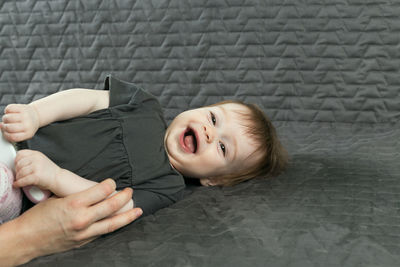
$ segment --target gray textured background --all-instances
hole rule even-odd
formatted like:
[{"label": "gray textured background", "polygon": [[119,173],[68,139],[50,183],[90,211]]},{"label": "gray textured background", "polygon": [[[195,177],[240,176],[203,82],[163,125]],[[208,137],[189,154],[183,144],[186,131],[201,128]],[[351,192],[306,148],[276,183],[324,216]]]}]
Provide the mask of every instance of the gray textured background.
[{"label": "gray textured background", "polygon": [[251,181],[232,188],[191,188],[183,201],[79,249],[34,260],[28,266],[203,266],[397,266],[400,262],[400,140],[400,78],[400,2],[380,0],[249,1],[227,0],[203,1],[0,1],[0,114],[7,103],[26,103],[54,92],[73,87],[100,88],[106,74],[111,73],[122,79],[137,83],[159,97],[169,120],[183,110],[209,104],[223,99],[236,98],[259,104],[276,124],[283,142],[291,154],[291,165],[287,172],[276,179]]},{"label": "gray textured background", "polygon": [[400,115],[398,70],[400,62],[399,57],[400,5],[398,1],[286,1],[119,1],[2,1],[0,23],[1,106],[17,101],[28,102],[35,98],[67,88],[78,87],[98,88],[105,75],[110,72],[121,78],[140,84],[160,97],[170,119],[183,109],[233,97],[258,102],[275,121],[382,122],[397,121]]}]

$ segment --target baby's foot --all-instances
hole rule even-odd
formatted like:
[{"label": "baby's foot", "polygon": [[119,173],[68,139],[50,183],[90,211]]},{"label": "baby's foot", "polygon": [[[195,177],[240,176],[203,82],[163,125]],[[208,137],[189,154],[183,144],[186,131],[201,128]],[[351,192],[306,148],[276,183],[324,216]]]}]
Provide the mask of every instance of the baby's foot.
[{"label": "baby's foot", "polygon": [[20,188],[13,188],[12,183],[13,185],[14,177],[13,172],[4,164],[0,162],[0,224],[10,220],[16,217],[20,214],[22,203],[22,196]]}]

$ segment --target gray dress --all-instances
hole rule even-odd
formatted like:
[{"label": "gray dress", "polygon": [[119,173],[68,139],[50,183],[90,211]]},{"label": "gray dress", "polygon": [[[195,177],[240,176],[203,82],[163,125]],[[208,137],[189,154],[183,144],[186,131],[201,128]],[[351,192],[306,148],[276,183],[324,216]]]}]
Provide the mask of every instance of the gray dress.
[{"label": "gray dress", "polygon": [[164,146],[164,137],[166,125],[160,104],[154,96],[130,83],[125,82],[108,75],[105,81],[105,90],[110,90],[110,103],[109,108],[96,111],[88,115],[53,123],[40,129],[33,138],[25,142],[24,147],[42,152],[61,167],[69,170],[87,179],[98,182],[108,178],[113,178],[116,182],[118,191],[128,186],[134,190],[133,199],[136,207],[141,207],[145,215],[150,214],[177,201],[182,198],[185,186],[183,176],[171,167]]}]

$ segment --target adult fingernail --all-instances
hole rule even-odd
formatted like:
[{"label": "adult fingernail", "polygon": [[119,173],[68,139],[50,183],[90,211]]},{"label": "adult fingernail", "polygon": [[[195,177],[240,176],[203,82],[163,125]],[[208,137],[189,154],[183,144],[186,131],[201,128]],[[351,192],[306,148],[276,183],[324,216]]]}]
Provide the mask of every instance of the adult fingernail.
[{"label": "adult fingernail", "polygon": [[116,184],[114,180],[110,178],[108,178],[102,182],[109,184],[112,188],[112,190],[115,190],[116,186]]},{"label": "adult fingernail", "polygon": [[136,211],[136,214],[138,217],[142,215],[143,213],[144,212],[140,209]]}]

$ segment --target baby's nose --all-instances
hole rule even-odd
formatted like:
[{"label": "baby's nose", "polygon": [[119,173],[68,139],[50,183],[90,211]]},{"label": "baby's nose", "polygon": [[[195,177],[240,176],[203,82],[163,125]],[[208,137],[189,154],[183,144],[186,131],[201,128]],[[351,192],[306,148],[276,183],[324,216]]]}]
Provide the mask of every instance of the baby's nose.
[{"label": "baby's nose", "polygon": [[203,126],[204,131],[206,139],[206,142],[210,143],[212,142],[214,138],[214,134],[212,130],[211,129],[206,127],[207,126]]}]

